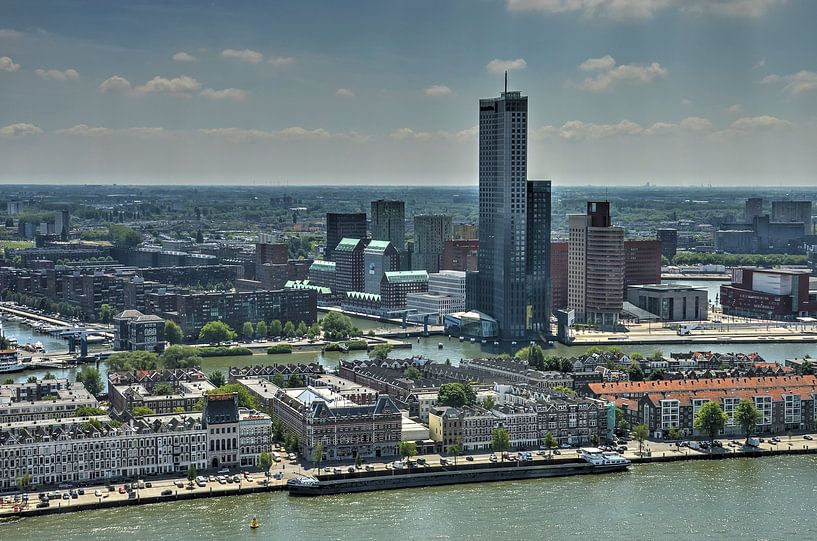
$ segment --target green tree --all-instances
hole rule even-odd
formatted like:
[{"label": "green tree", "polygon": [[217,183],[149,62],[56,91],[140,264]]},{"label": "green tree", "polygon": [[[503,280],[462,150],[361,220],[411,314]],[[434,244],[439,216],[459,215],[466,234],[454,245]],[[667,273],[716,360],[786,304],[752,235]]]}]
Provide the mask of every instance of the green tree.
[{"label": "green tree", "polygon": [[342,339],[352,335],[354,327],[351,319],[347,316],[339,312],[331,311],[321,320],[321,327],[326,338],[330,340]]},{"label": "green tree", "polygon": [[318,440],[313,448],[313,461],[316,465],[319,471],[322,463],[324,451],[322,441]]},{"label": "green tree", "polygon": [[360,469],[362,465],[362,459],[359,449],[355,454],[355,464],[356,468]]},{"label": "green tree", "polygon": [[267,337],[268,327],[265,321],[261,320],[256,324],[255,334],[256,338],[263,339]]},{"label": "green tree", "polygon": [[633,431],[633,435],[639,444],[639,453],[642,454],[643,452],[643,445],[645,441],[649,435],[649,428],[644,424],[639,424],[634,427]]},{"label": "green tree", "polygon": [[208,378],[212,385],[216,387],[220,387],[226,384],[227,382],[226,378],[223,372],[217,370],[211,373]]},{"label": "green tree", "polygon": [[146,406],[137,406],[132,409],[133,416],[138,417],[155,414],[154,410]]},{"label": "green tree", "polygon": [[236,337],[236,333],[225,323],[220,321],[210,321],[203,326],[199,334],[199,339],[211,344],[219,344],[223,342],[232,340]]},{"label": "green tree", "polygon": [[723,412],[722,408],[718,403],[710,401],[701,406],[696,415],[694,421],[694,427],[708,435],[710,442],[714,441],[715,437],[724,427],[728,419],[727,414]]},{"label": "green tree", "polygon": [[493,430],[491,436],[491,446],[494,451],[500,453],[501,459],[504,463],[504,452],[510,447],[510,438],[508,432],[505,428],[500,427]]},{"label": "green tree", "polygon": [[496,403],[494,396],[490,395],[488,395],[483,399],[482,403],[482,407],[490,411],[495,407]]},{"label": "green tree", "polygon": [[530,366],[538,370],[545,370],[545,357],[544,352],[539,344],[536,343],[529,346],[528,349],[527,361]]},{"label": "green tree", "polygon": [[82,383],[87,391],[92,395],[95,396],[99,395],[104,390],[103,383],[99,370],[97,368],[90,366],[84,366],[76,376],[76,381]]},{"label": "green tree", "polygon": [[441,385],[438,395],[437,405],[444,406],[460,407],[473,404],[476,400],[476,394],[470,384],[456,383],[448,383]]},{"label": "green tree", "polygon": [[101,304],[99,312],[99,320],[103,323],[107,324],[111,322],[113,318],[114,314],[113,310],[111,306],[107,304]]},{"label": "green tree", "polygon": [[297,327],[296,332],[296,336],[298,337],[302,337],[306,335],[309,329],[305,322],[304,321],[300,321]]},{"label": "green tree", "polygon": [[295,337],[295,328],[294,324],[290,321],[287,321],[284,325],[283,330],[284,337],[291,338]]},{"label": "green tree", "polygon": [[159,357],[156,353],[145,351],[124,351],[112,354],[107,360],[109,372],[119,372],[141,370],[154,370],[158,368],[159,364]]},{"label": "green tree", "polygon": [[85,417],[105,415],[107,413],[104,409],[96,407],[90,406],[78,406],[74,411],[74,415],[77,417]]},{"label": "green tree", "polygon": [[412,441],[401,441],[399,445],[399,453],[401,457],[405,459],[407,458],[409,459],[417,454],[417,450],[416,443]]},{"label": "green tree", "polygon": [[249,341],[254,337],[255,331],[251,322],[245,321],[242,327],[241,334],[244,339]]},{"label": "green tree", "polygon": [[33,383],[37,383],[38,381],[37,377],[35,376],[29,376],[26,382],[30,384]]},{"label": "green tree", "polygon": [[171,395],[175,393],[175,391],[172,385],[166,382],[162,382],[158,384],[153,388],[152,394],[156,396],[166,396]]},{"label": "green tree", "polygon": [[302,377],[298,374],[290,374],[287,383],[287,387],[293,388],[297,388],[304,387],[304,382]]},{"label": "green tree", "polygon": [[282,335],[282,325],[281,321],[276,319],[276,320],[271,321],[268,330],[268,335],[271,337],[277,337]]},{"label": "green tree", "polygon": [[179,345],[172,345],[167,347],[160,357],[161,364],[167,369],[186,368],[191,368],[201,366],[203,361],[197,348]]},{"label": "green tree", "polygon": [[198,471],[195,465],[191,464],[188,468],[187,474],[187,478],[189,481],[193,481],[197,476],[198,475]]},{"label": "green tree", "polygon": [[108,226],[109,239],[112,244],[117,247],[132,248],[137,246],[143,242],[143,238],[141,234],[130,227],[118,224],[112,224]]},{"label": "green tree", "polygon": [[260,468],[265,472],[269,471],[273,463],[273,458],[270,452],[264,452],[260,453],[258,461]]},{"label": "green tree", "polygon": [[550,432],[546,432],[543,438],[543,446],[548,450],[550,455],[552,455],[552,451],[558,444],[558,443],[554,435]]},{"label": "green tree", "polygon": [[371,349],[368,353],[369,357],[374,360],[380,362],[385,361],[388,357],[393,348],[392,344],[378,344]]},{"label": "green tree", "polygon": [[171,344],[180,344],[184,341],[184,337],[183,332],[180,326],[175,322],[171,320],[166,320],[164,333],[165,340]]},{"label": "green tree", "polygon": [[43,380],[52,380],[56,379],[56,375],[54,374],[49,371],[44,375]]},{"label": "green tree", "polygon": [[455,467],[457,464],[457,460],[458,456],[462,454],[463,450],[460,442],[453,444],[448,447],[448,451],[449,455],[454,456],[455,462]]},{"label": "green tree", "polygon": [[28,473],[24,473],[17,481],[17,486],[19,491],[24,492],[30,487],[31,483],[31,475]]},{"label": "green tree", "polygon": [[748,439],[754,431],[757,424],[761,419],[761,414],[759,410],[751,400],[744,399],[739,402],[734,414],[734,420],[742,429],[746,437],[746,441],[748,445]]},{"label": "green tree", "polygon": [[285,385],[285,381],[284,377],[280,372],[276,372],[273,376],[272,381],[273,384],[282,389]]},{"label": "green tree", "polygon": [[410,366],[406,368],[403,374],[405,378],[413,380],[419,380],[422,376],[421,372],[414,366]]},{"label": "green tree", "polygon": [[250,393],[248,389],[242,385],[235,383],[228,383],[228,384],[212,389],[207,394],[226,394],[237,393],[240,407],[244,407],[249,409],[260,410],[260,403],[257,397]]}]

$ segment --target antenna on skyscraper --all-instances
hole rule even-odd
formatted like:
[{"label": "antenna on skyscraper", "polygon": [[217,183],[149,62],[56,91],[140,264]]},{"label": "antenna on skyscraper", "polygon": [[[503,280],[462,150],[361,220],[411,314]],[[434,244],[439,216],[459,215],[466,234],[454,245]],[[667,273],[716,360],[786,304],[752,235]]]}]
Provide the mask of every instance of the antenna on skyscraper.
[{"label": "antenna on skyscraper", "polygon": [[506,69],[505,71],[504,76],[505,86],[504,84],[505,89],[505,93],[507,93],[508,89],[508,73]]}]

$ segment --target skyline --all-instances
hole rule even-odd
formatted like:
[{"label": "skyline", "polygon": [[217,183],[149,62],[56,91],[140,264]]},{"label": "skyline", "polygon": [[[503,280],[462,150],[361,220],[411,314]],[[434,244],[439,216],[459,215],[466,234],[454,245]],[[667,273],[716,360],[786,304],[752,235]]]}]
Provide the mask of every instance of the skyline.
[{"label": "skyline", "polygon": [[0,32],[0,134],[0,183],[40,182],[263,185],[340,184],[477,186],[477,101],[502,91],[502,71],[509,69],[510,88],[530,95],[530,158],[528,178],[549,178],[557,187],[611,183],[633,185],[809,185],[817,161],[811,151],[817,138],[816,38],[809,31],[817,6],[805,2],[778,0],[724,0],[717,2],[562,0],[482,1],[421,4],[373,3],[352,11],[314,1],[277,8],[249,1],[233,12],[231,3],[215,2],[205,9],[192,2],[163,6],[146,2],[115,7],[87,1],[82,8],[39,2],[13,3],[7,7]]}]

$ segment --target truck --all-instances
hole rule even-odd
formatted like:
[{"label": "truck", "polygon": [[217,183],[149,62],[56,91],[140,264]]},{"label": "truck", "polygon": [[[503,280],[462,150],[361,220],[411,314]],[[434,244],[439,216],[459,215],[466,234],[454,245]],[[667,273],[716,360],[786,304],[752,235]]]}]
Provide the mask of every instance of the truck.
[{"label": "truck", "polygon": [[680,336],[686,336],[691,334],[691,332],[699,327],[697,324],[689,324],[685,325],[680,325],[676,333]]}]

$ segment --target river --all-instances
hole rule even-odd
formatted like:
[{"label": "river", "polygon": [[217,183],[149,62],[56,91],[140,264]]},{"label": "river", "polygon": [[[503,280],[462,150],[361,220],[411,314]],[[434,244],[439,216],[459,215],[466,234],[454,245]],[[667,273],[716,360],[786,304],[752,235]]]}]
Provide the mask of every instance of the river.
[{"label": "river", "polygon": [[[86,512],[27,519],[12,525],[0,526],[0,539],[82,541],[93,539],[118,539],[158,541],[243,539],[248,538],[295,541],[372,540],[425,541],[439,539],[464,540],[602,539],[613,540],[652,539],[696,540],[705,539],[817,539],[817,523],[814,519],[813,500],[817,483],[817,457],[793,456],[637,465],[627,473],[378,492],[305,499],[277,493],[209,499]],[[251,532],[247,526],[254,515],[261,522],[261,529]]]}]

